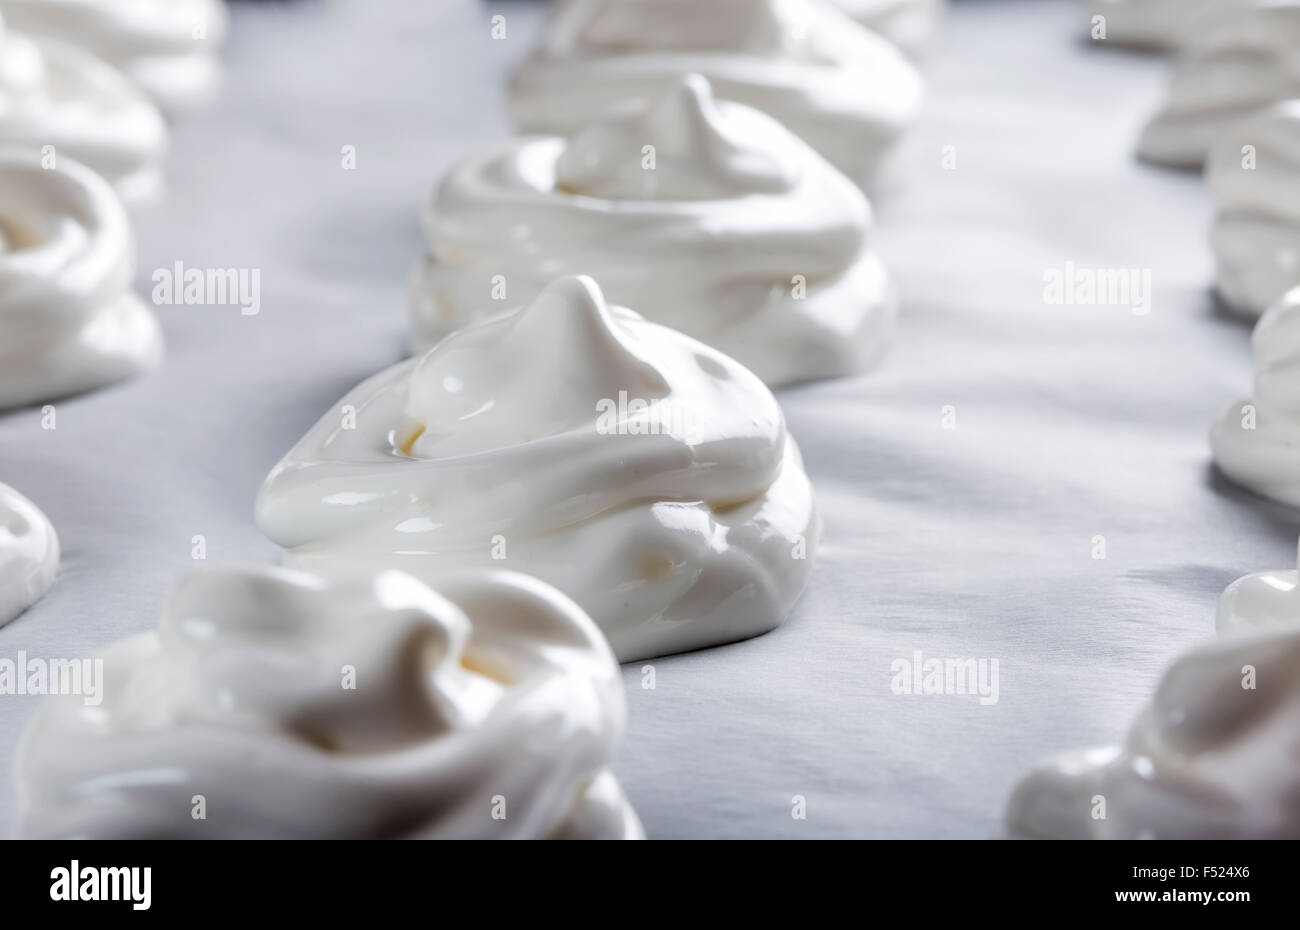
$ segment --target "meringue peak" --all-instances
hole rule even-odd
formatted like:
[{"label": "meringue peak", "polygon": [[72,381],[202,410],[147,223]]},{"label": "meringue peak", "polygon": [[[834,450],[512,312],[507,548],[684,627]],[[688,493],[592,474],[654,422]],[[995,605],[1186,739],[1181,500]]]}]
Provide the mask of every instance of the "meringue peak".
[{"label": "meringue peak", "polygon": [[670,391],[667,379],[642,353],[620,317],[640,319],[629,311],[608,306],[598,285],[588,276],[569,276],[550,283],[529,305],[511,314],[495,317],[452,334],[423,357],[411,373],[406,409],[408,421],[398,435],[399,450],[418,459],[468,454],[531,441],[595,424],[597,401],[623,392],[646,399],[662,398]]},{"label": "meringue peak", "polygon": [[568,193],[617,199],[664,200],[709,200],[752,194],[772,194],[790,190],[798,182],[807,153],[801,153],[795,139],[773,120],[751,109],[715,100],[709,81],[699,74],[688,74],[649,104],[642,112],[631,115],[621,113],[593,124],[571,137],[556,164],[556,187]]}]

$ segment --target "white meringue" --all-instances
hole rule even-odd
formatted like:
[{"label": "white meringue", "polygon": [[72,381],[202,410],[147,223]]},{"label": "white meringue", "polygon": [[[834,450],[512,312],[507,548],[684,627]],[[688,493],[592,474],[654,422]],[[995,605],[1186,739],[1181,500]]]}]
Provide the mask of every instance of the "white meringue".
[{"label": "white meringue", "polygon": [[607,766],[625,725],[625,700],[617,667],[599,631],[574,603],[535,579],[496,570],[446,579],[438,594],[401,572],[330,580],[274,567],[234,566],[197,571],[183,578],[164,605],[157,631],[119,641],[104,654],[100,704],[76,695],[45,699],[23,732],[18,753],[19,836],[26,838],[549,838],[642,839],[641,825]]},{"label": "white meringue", "polygon": [[[603,119],[569,139],[531,137],[502,143],[456,167],[437,192],[424,218],[432,248],[412,280],[412,346],[423,351],[451,330],[501,307],[489,298],[498,287],[516,304],[530,300],[559,273],[591,273],[610,300],[694,337],[728,354],[772,385],[849,373],[866,367],[882,353],[897,309],[894,287],[880,260],[865,247],[872,211],[857,187],[771,118],[741,104],[713,101],[706,80],[690,75],[652,104],[648,112]],[[645,145],[654,146],[655,168],[644,169]]]},{"label": "white meringue", "polygon": [[915,56],[921,52],[935,30],[946,5],[946,0],[832,0],[834,5],[863,25],[887,39],[910,55]]},{"label": "white meringue", "polygon": [[514,77],[510,107],[517,123],[524,132],[568,134],[611,112],[641,110],[686,74],[699,73],[709,80],[718,96],[764,110],[804,139],[858,184],[871,181],[902,131],[915,119],[922,97],[922,81],[914,65],[887,40],[863,28],[821,0],[572,0],[557,7],[537,49]]},{"label": "white meringue", "polygon": [[42,169],[39,156],[0,148],[0,410],[55,399],[129,378],[157,364],[162,354],[162,334],[154,314],[131,289],[135,265],[134,237],[124,207],[105,181],[89,169],[63,157],[54,169]]},{"label": "white meringue", "polygon": [[1300,608],[1296,571],[1251,574],[1233,583],[1221,597],[1217,624],[1223,639],[1191,649],[1168,668],[1150,705],[1141,712],[1122,745],[1070,752],[1047,760],[1018,783],[1007,806],[1008,832],[1019,837],[1074,839],[1300,839]]},{"label": "white meringue", "polygon": [[37,41],[7,29],[0,19],[0,145],[16,146],[56,161],[66,156],[81,161],[109,180],[125,200],[136,201],[152,198],[160,189],[162,160],[167,144],[166,127],[156,107],[115,69],[81,50],[61,43]]},{"label": "white meringue", "polygon": [[1232,405],[1211,426],[1210,440],[1215,463],[1220,471],[1236,482],[1265,496],[1300,507],[1300,287],[1292,291],[1259,321],[1252,336],[1256,365],[1254,397]]},{"label": "white meringue", "polygon": [[220,83],[220,65],[216,57],[228,29],[228,14],[221,0],[0,0],[0,11],[13,28],[35,36],[59,40],[84,49],[121,71],[168,111],[184,109],[207,101]]},{"label": "white meringue", "polygon": [[0,627],[18,616],[43,596],[52,586],[58,570],[60,550],[57,534],[44,513],[23,495],[7,485],[0,483]]},{"label": "white meringue", "polygon": [[371,561],[428,576],[463,566],[507,566],[543,578],[574,598],[600,624],[622,662],[754,637],[782,623],[806,582],[819,528],[810,485],[776,400],[758,379],[733,360],[693,339],[606,303],[590,278],[565,278],[552,283],[530,306],[454,332],[423,357],[400,364],[360,384],[306,434],[269,476],[257,500],[257,524],[302,566]]},{"label": "white meringue", "polygon": [[1300,100],[1291,100],[1266,108],[1238,122],[1223,133],[1210,152],[1205,175],[1218,210],[1211,237],[1217,261],[1217,290],[1231,308],[1250,317],[1258,317],[1290,289],[1300,284]]},{"label": "white meringue", "polygon": [[1091,36],[1093,19],[1098,16],[1105,17],[1106,32],[1104,42],[1120,45],[1166,51],[1179,49],[1197,36],[1202,28],[1198,20],[1248,5],[1253,0],[1084,0]]},{"label": "white meringue", "polygon": [[1255,0],[1244,8],[1226,10],[1202,20],[1176,60],[1165,105],[1146,127],[1138,144],[1139,155],[1150,161],[1175,167],[1192,168],[1202,166],[1212,145],[1239,120],[1262,107],[1300,95],[1300,3],[1295,0]]}]

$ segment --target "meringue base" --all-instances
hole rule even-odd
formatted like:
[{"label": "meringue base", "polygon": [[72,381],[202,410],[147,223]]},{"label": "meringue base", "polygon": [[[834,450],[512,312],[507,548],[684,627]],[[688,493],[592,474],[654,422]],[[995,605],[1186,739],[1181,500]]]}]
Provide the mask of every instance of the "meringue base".
[{"label": "meringue base", "polygon": [[1224,216],[1216,220],[1210,235],[1217,262],[1217,290],[1229,307],[1248,318],[1258,318],[1289,290],[1300,284],[1300,227],[1266,217],[1252,216]]},{"label": "meringue base", "polygon": [[[633,277],[598,275],[610,303],[637,308],[646,318],[671,326],[733,357],[770,386],[849,375],[868,369],[886,353],[898,311],[898,293],[882,261],[873,253],[864,253],[854,265],[832,279],[808,281],[806,297],[794,298],[789,282],[728,282],[716,284],[710,292],[691,295],[668,293],[669,287]],[[411,282],[409,349],[416,355],[428,350],[450,332],[501,309],[467,295],[483,293],[480,282],[490,280],[493,272],[489,268],[442,262],[426,256],[417,267]],[[523,282],[511,276],[511,304],[528,303],[548,282]]]},{"label": "meringue base", "polygon": [[574,599],[601,628],[621,663],[737,642],[771,631],[787,618],[807,582],[820,530],[812,489],[794,441],[788,440],[782,471],[763,496],[732,507],[716,509],[701,501],[661,501],[634,505],[530,538],[509,537],[505,559],[494,559],[491,539],[475,540],[472,546],[434,551],[393,552],[359,532],[334,545],[304,546],[286,551],[285,565],[321,574],[388,567],[404,571],[436,587],[443,576],[468,568],[504,568],[536,576]]},{"label": "meringue base", "polygon": [[48,592],[57,577],[60,555],[60,546],[56,532],[43,512],[22,494],[4,484],[0,484],[0,626],[3,626],[20,615]]},{"label": "meringue base", "polygon": [[615,776],[608,770],[604,770],[584,789],[565,823],[547,839],[556,840],[642,840],[646,838],[644,828]]},{"label": "meringue base", "polygon": [[1211,147],[1243,114],[1235,112],[1230,116],[1214,118],[1202,113],[1184,117],[1163,113],[1158,115],[1147,124],[1140,137],[1137,149],[1138,156],[1146,162],[1176,169],[1197,170],[1203,167]]},{"label": "meringue base", "polygon": [[41,356],[3,361],[0,365],[0,409],[15,408],[59,399],[98,388],[133,377],[155,367],[163,356],[163,341],[161,328],[154,313],[135,294],[127,294],[95,315],[76,336],[65,341],[54,351]]},{"label": "meringue base", "polygon": [[[1210,440],[1215,464],[1222,473],[1236,483],[1263,496],[1295,506],[1300,506],[1300,422],[1275,414],[1246,397],[1233,405],[1211,425]],[[1250,430],[1242,428],[1243,406],[1255,404],[1255,428]]]}]

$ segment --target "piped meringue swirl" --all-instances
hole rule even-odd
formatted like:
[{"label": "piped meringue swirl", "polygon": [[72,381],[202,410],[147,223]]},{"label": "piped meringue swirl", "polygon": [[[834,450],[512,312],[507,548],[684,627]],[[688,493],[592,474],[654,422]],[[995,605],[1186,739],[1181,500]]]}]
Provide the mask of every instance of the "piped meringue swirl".
[{"label": "piped meringue swirl", "polygon": [[[573,602],[535,579],[498,570],[447,578],[437,592],[399,571],[329,580],[280,568],[249,565],[206,569],[184,577],[164,605],[158,630],[115,643],[104,655],[101,701],[90,705],[80,695],[45,699],[23,733],[18,751],[19,835],[25,838],[437,838],[642,838],[641,825],[607,766],[624,730],[626,708],[618,669],[599,631]],[[206,816],[192,816],[199,797]]]},{"label": "piped meringue swirl", "polygon": [[1194,34],[1176,59],[1165,105],[1146,127],[1139,142],[1139,154],[1148,161],[1175,167],[1192,168],[1202,167],[1213,144],[1240,119],[1265,106],[1300,95],[1300,2],[1296,0],[1255,0],[1245,7],[1221,10],[1213,16],[1198,20]]},{"label": "piped meringue swirl", "polygon": [[692,339],[606,302],[592,279],[576,277],[553,282],[528,307],[455,331],[427,354],[384,371],[353,390],[272,470],[257,499],[257,524],[301,565],[378,560],[428,578],[451,566],[506,566],[543,578],[574,598],[600,624],[622,662],[728,642],[767,632],[784,620],[805,584],[819,529],[810,486],[776,400],[757,378],[732,359]]},{"label": "piped meringue swirl", "polygon": [[52,586],[58,570],[60,550],[57,534],[44,513],[26,497],[7,485],[0,483],[0,627],[14,619],[42,597]]},{"label": "piped meringue swirl", "polygon": [[909,55],[916,56],[923,50],[935,29],[945,7],[945,0],[833,0],[833,4],[858,22],[887,39]]},{"label": "piped meringue swirl", "polygon": [[1252,336],[1256,367],[1254,396],[1230,406],[1211,426],[1210,440],[1216,467],[1234,481],[1258,493],[1300,507],[1300,288],[1294,289],[1259,321]]},{"label": "piped meringue swirl", "polygon": [[201,104],[212,96],[220,82],[220,65],[216,57],[228,29],[228,14],[221,0],[0,0],[0,12],[14,28],[37,37],[57,40],[82,48],[121,71],[165,109],[173,111]]},{"label": "piped meringue swirl", "polygon": [[1217,622],[1221,640],[1193,648],[1174,662],[1121,745],[1069,752],[1044,762],[1019,782],[1011,795],[1006,816],[1009,833],[1022,837],[1064,839],[1300,839],[1300,605],[1296,571],[1251,574],[1231,584],[1220,599]]},{"label": "piped meringue swirl", "polygon": [[1203,27],[1199,20],[1246,7],[1253,0],[1084,0],[1090,29],[1095,16],[1105,16],[1106,33],[1104,42],[1133,47],[1165,51],[1178,50],[1196,37]]},{"label": "piped meringue swirl", "polygon": [[514,302],[529,301],[559,273],[591,273],[613,303],[633,307],[650,319],[674,327],[730,355],[771,385],[848,373],[866,368],[884,351],[896,312],[895,289],[879,258],[866,247],[871,209],[858,188],[767,115],[740,104],[714,100],[704,78],[688,75],[643,112],[604,118],[569,138],[531,137],[502,143],[456,167],[438,189],[424,218],[431,247],[412,280],[412,345],[425,350],[450,331],[492,311],[498,287]]},{"label": "piped meringue swirl", "polygon": [[820,0],[646,0],[571,0],[557,7],[537,49],[514,77],[511,102],[513,117],[524,132],[570,134],[610,113],[643,110],[686,74],[699,73],[708,79],[719,97],[765,110],[859,184],[873,180],[900,134],[915,119],[923,90],[919,72],[896,47]]},{"label": "piped meringue swirl", "polygon": [[162,334],[152,311],[130,290],[135,266],[134,238],[124,207],[105,181],[87,168],[61,157],[55,169],[42,168],[39,156],[0,148],[0,410],[50,400],[99,387],[137,374],[157,364],[162,352]]},{"label": "piped meringue swirl", "polygon": [[109,180],[125,200],[146,200],[157,194],[161,184],[161,165],[167,142],[166,128],[156,107],[119,72],[80,49],[60,43],[34,40],[11,30],[0,19],[0,145],[20,147],[56,161],[66,156],[81,161]]},{"label": "piped meringue swirl", "polygon": [[1291,100],[1255,113],[1226,130],[1211,150],[1205,174],[1218,210],[1210,237],[1217,260],[1217,290],[1231,308],[1247,316],[1259,317],[1292,287],[1300,286],[1300,100]]}]

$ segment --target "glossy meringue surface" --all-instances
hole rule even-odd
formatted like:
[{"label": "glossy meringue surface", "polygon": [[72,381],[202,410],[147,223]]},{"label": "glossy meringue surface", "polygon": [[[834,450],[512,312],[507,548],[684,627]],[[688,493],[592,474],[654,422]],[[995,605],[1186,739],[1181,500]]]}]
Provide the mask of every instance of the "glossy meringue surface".
[{"label": "glossy meringue surface", "polygon": [[34,154],[80,160],[110,181],[127,201],[147,200],[157,194],[161,184],[161,162],[167,146],[167,132],[158,109],[118,71],[80,49],[62,43],[38,41],[7,27],[7,21],[0,20],[0,145],[20,147]]},{"label": "glossy meringue surface", "polygon": [[641,110],[686,74],[699,73],[709,80],[718,97],[764,110],[802,138],[857,183],[872,182],[900,134],[915,120],[922,96],[922,80],[917,70],[891,42],[860,26],[823,0],[715,0],[705,5],[692,0],[571,0],[557,6],[537,48],[516,74],[511,90],[511,111],[523,132],[569,134],[612,112]]},{"label": "glossy meringue surface", "polygon": [[601,626],[622,662],[754,637],[782,623],[805,584],[819,529],[810,486],[776,400],[760,381],[735,361],[688,337],[607,303],[591,278],[571,277],[554,281],[529,306],[454,332],[424,356],[398,365],[362,383],[325,415],[271,472],[257,499],[258,526],[301,566],[378,561],[425,577],[463,566],[507,567],[537,576],[573,597]]},{"label": "glossy meringue surface", "polygon": [[1143,131],[1137,150],[1144,159],[1173,167],[1197,168],[1203,165],[1212,146],[1238,121],[1260,108],[1300,95],[1300,3],[1295,0],[1255,0],[1242,8],[1225,8],[1211,17],[1200,20],[1194,34],[1177,57],[1164,106]]},{"label": "glossy meringue surface", "polygon": [[771,385],[849,373],[866,367],[883,352],[897,311],[894,287],[880,260],[866,248],[872,210],[859,190],[804,143],[765,114],[740,104],[715,100],[704,77],[684,77],[642,112],[603,118],[570,138],[528,137],[499,144],[457,166],[438,189],[424,217],[431,246],[412,280],[412,345],[425,350],[451,330],[502,308],[497,286],[517,305],[532,299],[559,273],[591,273],[610,300],[690,335],[730,355]]},{"label": "glossy meringue surface", "polygon": [[63,157],[55,169],[42,168],[40,156],[0,147],[0,409],[38,403],[93,389],[136,375],[158,363],[162,353],[161,330],[153,313],[131,289],[135,265],[134,237],[124,207],[107,183],[92,171]]},{"label": "glossy meringue surface", "polygon": [[52,586],[58,571],[60,548],[57,534],[45,514],[32,502],[13,488],[0,482],[0,626],[6,625],[42,597]]},{"label": "glossy meringue surface", "polygon": [[1005,821],[1011,834],[1022,837],[1066,839],[1300,839],[1300,601],[1296,594],[1296,571],[1251,574],[1231,584],[1220,600],[1217,623],[1221,639],[1188,650],[1166,671],[1149,705],[1143,709],[1121,745],[1070,752],[1046,761],[1018,783],[1009,802]]},{"label": "glossy meringue surface", "polygon": [[1233,481],[1270,498],[1300,507],[1300,288],[1294,289],[1259,321],[1252,336],[1256,368],[1253,396],[1233,404],[1211,425],[1210,440],[1216,467]]},{"label": "glossy meringue surface", "polygon": [[860,23],[888,40],[910,55],[915,56],[922,51],[936,28],[945,8],[945,0],[833,0],[833,5]]},{"label": "glossy meringue surface", "polygon": [[1094,17],[1104,15],[1106,22],[1106,38],[1097,42],[1164,51],[1177,50],[1195,38],[1203,27],[1198,20],[1248,6],[1253,0],[1084,0],[1090,36]]},{"label": "glossy meringue surface", "polygon": [[1207,163],[1206,178],[1218,210],[1210,237],[1217,263],[1217,290],[1231,309],[1250,317],[1259,317],[1293,287],[1300,286],[1300,100],[1291,100],[1266,108],[1234,124],[1216,140]]},{"label": "glossy meringue surface", "polygon": [[227,32],[229,16],[221,0],[0,0],[0,12],[13,28],[35,36],[61,41],[82,48],[121,71],[161,106],[170,111],[191,107],[209,99],[220,83],[220,66],[216,56]]},{"label": "glossy meringue surface", "polygon": [[46,698],[22,733],[16,767],[20,812],[18,835],[24,838],[553,838],[632,839],[644,836],[639,822],[607,766],[625,726],[625,703],[618,669],[600,633],[575,604],[538,580],[503,571],[478,572],[445,579],[438,592],[399,571],[329,579],[269,566],[237,565],[196,571],[181,580],[164,604],[157,630],[112,644],[104,655],[102,703],[89,705],[79,696]]}]

